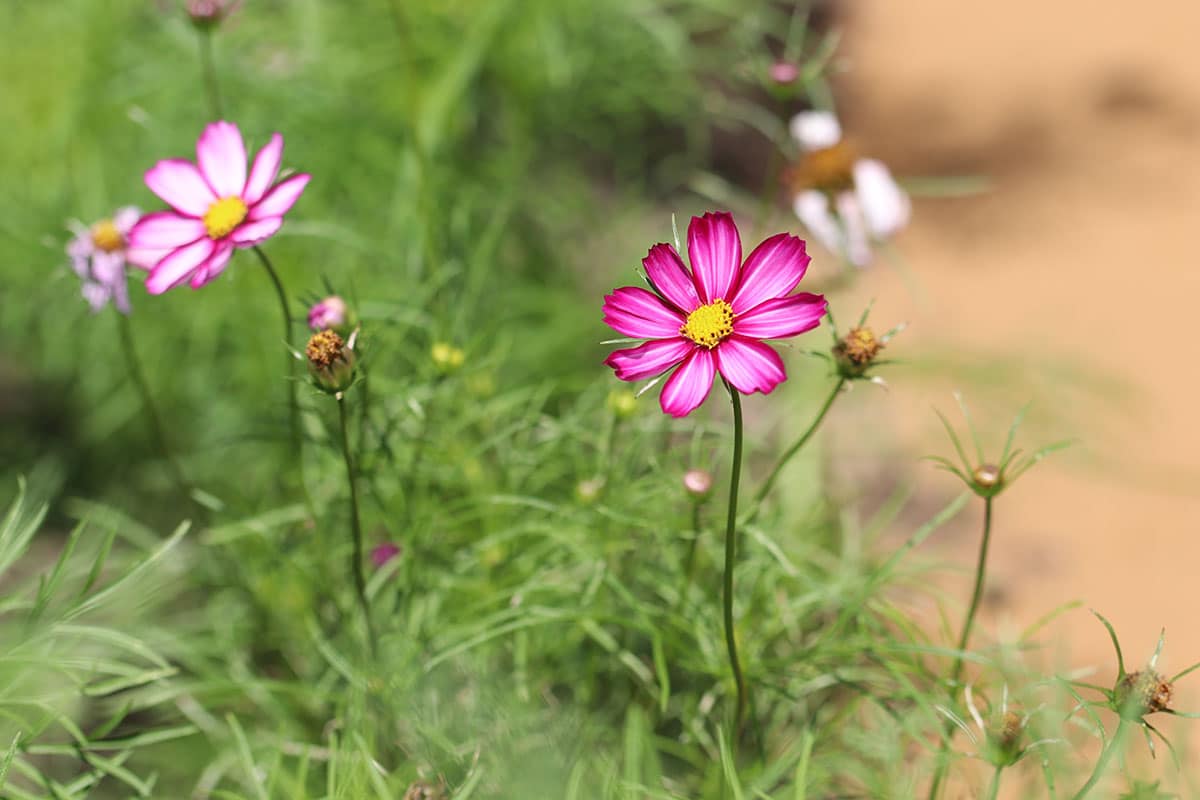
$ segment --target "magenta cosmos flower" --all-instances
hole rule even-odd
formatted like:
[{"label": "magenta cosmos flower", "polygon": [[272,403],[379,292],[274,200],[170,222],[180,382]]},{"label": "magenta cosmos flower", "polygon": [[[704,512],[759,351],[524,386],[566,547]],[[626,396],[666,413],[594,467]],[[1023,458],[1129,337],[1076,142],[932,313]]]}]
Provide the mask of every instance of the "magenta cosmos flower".
[{"label": "magenta cosmos flower", "polygon": [[678,365],[661,392],[660,401],[664,413],[683,418],[706,400],[717,372],[741,393],[770,392],[787,377],[779,353],[761,340],[792,337],[817,327],[827,307],[824,297],[809,293],[792,294],[810,263],[803,240],[782,232],[763,241],[743,262],[739,232],[730,213],[710,213],[692,219],[688,231],[689,272],[674,247],[664,243],[653,246],[642,263],[654,292],[635,287],[620,288],[604,298],[604,322],[626,336],[650,339],[637,347],[615,351],[605,361],[621,380],[634,381],[657,376]]},{"label": "magenta cosmos flower", "polygon": [[174,210],[149,214],[140,220],[130,233],[130,246],[162,253],[151,269],[145,286],[151,294],[160,294],[187,281],[196,289],[215,279],[227,266],[235,247],[248,248],[267,239],[280,229],[284,215],[298,199],[312,176],[305,174],[295,174],[276,184],[283,150],[283,139],[277,132],[257,154],[247,176],[247,154],[242,136],[236,124],[223,121],[208,124],[197,144],[197,164],[179,158],[160,161],[145,174],[145,184]]}]

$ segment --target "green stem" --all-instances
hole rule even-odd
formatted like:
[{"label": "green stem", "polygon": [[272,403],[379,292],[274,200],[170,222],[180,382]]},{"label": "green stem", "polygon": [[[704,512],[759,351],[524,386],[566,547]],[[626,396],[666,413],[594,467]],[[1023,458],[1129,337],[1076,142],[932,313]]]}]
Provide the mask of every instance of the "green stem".
[{"label": "green stem", "polygon": [[291,335],[293,323],[286,292],[276,270],[263,250],[255,245],[252,250],[256,254],[266,271],[276,291],[283,320],[283,340],[286,346],[286,373],[289,389],[289,424],[291,441],[294,454],[299,460],[302,450],[302,443],[296,382],[293,379],[293,357],[291,351]]},{"label": "green stem", "polygon": [[676,604],[676,609],[681,608],[686,600],[686,596],[693,582],[698,544],[701,534],[701,516],[702,502],[692,502],[692,537],[685,560],[684,578]]},{"label": "green stem", "polygon": [[[982,598],[986,574],[986,569],[992,523],[993,497],[986,497],[985,502],[983,529],[976,568],[974,585],[971,602],[964,622],[952,668],[950,685],[952,693],[959,683],[964,667],[963,655],[967,650],[976,615]],[[942,758],[948,750],[955,727],[949,720],[944,727],[942,743],[939,753],[939,761],[928,796],[930,800],[935,800],[949,764]]]},{"label": "green stem", "polygon": [[733,601],[733,577],[736,555],[737,506],[743,450],[743,423],[740,396],[733,386],[726,384],[731,399],[734,423],[734,447],[731,472],[725,540],[725,554],[723,588],[724,622],[725,636],[731,668],[735,679],[737,692],[736,723],[735,729],[739,737],[743,727],[747,698],[745,681],[739,659],[734,624]]},{"label": "green stem", "polygon": [[348,433],[348,426],[344,395],[339,392],[336,396],[338,405],[341,440],[351,507],[352,552],[351,569],[353,576],[358,600],[364,619],[369,643],[372,655],[377,655],[377,641],[372,622],[366,591],[366,584],[363,563],[363,540],[358,495]]},{"label": "green stem", "polygon": [[1109,762],[1117,750],[1122,746],[1124,738],[1127,732],[1127,721],[1120,717],[1116,731],[1102,751],[1093,771],[1088,780],[1072,798],[1072,800],[1082,800],[1087,796],[1100,780]]},{"label": "green stem", "polygon": [[1002,766],[996,765],[987,795],[987,800],[997,800],[1003,769]]},{"label": "green stem", "polygon": [[752,521],[760,509],[762,503],[768,495],[778,479],[783,469],[811,438],[819,427],[838,396],[846,381],[845,377],[840,377],[813,420],[805,431],[796,442],[783,453],[767,478],[753,497],[745,522]]},{"label": "green stem", "polygon": [[143,407],[149,420],[152,432],[161,455],[167,463],[180,492],[190,498],[191,494],[191,487],[180,465],[173,455],[170,448],[163,423],[154,400],[137,352],[129,320],[125,314],[117,313],[121,342],[128,368],[141,397]]},{"label": "green stem", "polygon": [[212,49],[212,35],[210,30],[204,30],[199,33],[199,47],[203,78],[210,107],[215,119],[219,120],[223,118],[223,112]]}]

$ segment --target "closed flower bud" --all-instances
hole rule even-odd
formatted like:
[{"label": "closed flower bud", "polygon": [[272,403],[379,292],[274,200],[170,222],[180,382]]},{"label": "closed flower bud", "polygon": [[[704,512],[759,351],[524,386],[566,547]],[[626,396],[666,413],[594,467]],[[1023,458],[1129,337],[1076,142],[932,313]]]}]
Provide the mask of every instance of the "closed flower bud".
[{"label": "closed flower bud", "polygon": [[422,779],[413,782],[408,788],[403,796],[403,800],[445,800],[446,796],[445,788],[445,782],[439,779],[436,784]]},{"label": "closed flower bud", "polygon": [[607,401],[607,407],[617,418],[621,419],[630,417],[635,414],[637,409],[636,396],[633,392],[621,389],[615,389],[608,394]]},{"label": "closed flower bud", "polygon": [[455,371],[463,365],[465,358],[464,350],[443,342],[436,342],[431,349],[431,359],[438,371],[444,374],[448,374]]},{"label": "closed flower bud", "polygon": [[710,496],[713,485],[713,477],[709,472],[697,469],[686,471],[683,477],[683,483],[685,490],[694,501],[698,503],[703,501]]},{"label": "closed flower bud", "polygon": [[307,320],[310,329],[317,331],[332,329],[345,336],[348,329],[354,327],[348,306],[341,297],[334,295],[325,298],[312,306],[308,311]]},{"label": "closed flower bud", "polygon": [[217,26],[227,17],[236,10],[242,0],[187,0],[186,11],[194,26],[202,30],[208,30]]},{"label": "closed flower bud", "polygon": [[852,329],[833,346],[832,352],[840,374],[846,378],[855,378],[863,376],[885,345],[884,341],[877,337],[869,327],[857,327]]},{"label": "closed flower bud", "polygon": [[402,554],[402,549],[398,544],[390,542],[386,542],[373,547],[370,553],[370,558],[373,565],[377,568],[381,568],[393,559]]},{"label": "closed flower bud", "polygon": [[992,764],[999,766],[1010,766],[1016,763],[1022,755],[1021,741],[1025,730],[1025,720],[1016,711],[1008,710],[1002,714],[993,726],[987,731],[988,759]]},{"label": "closed flower bud", "polygon": [[972,473],[972,479],[978,490],[985,495],[993,493],[1003,486],[1003,476],[999,467],[993,464],[985,463],[975,468]]},{"label": "closed flower bud", "polygon": [[792,84],[800,77],[800,71],[797,65],[789,61],[780,60],[773,63],[768,70],[768,74],[772,82],[778,86],[787,86]]},{"label": "closed flower bud", "polygon": [[313,334],[305,349],[310,374],[315,384],[325,392],[333,394],[343,392],[352,384],[355,370],[355,359],[354,352],[338,334],[330,329]]},{"label": "closed flower bud", "polygon": [[590,505],[595,503],[600,497],[605,486],[605,481],[602,477],[597,477],[581,481],[576,485],[575,493],[577,501],[583,505]]},{"label": "closed flower bud", "polygon": [[1157,712],[1168,711],[1173,693],[1173,685],[1161,675],[1151,669],[1136,671],[1124,676],[1114,690],[1114,696],[1119,714],[1131,720],[1139,720],[1145,715]]}]

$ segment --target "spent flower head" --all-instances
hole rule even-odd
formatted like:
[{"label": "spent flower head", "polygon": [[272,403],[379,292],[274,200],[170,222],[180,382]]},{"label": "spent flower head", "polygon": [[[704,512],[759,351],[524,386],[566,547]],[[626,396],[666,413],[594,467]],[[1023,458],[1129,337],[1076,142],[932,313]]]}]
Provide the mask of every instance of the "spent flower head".
[{"label": "spent flower head", "polygon": [[965,707],[974,725],[974,729],[960,716],[948,708],[938,705],[938,710],[966,734],[977,750],[972,755],[1000,768],[1010,767],[1038,748],[1060,741],[1055,739],[1044,739],[1025,744],[1031,713],[1023,713],[1016,707],[1010,704],[1008,686],[1002,687],[1000,704],[996,706],[985,702],[981,709],[971,685],[967,685],[964,690]]},{"label": "spent flower head", "polygon": [[976,494],[985,499],[997,496],[1016,481],[1025,472],[1048,455],[1071,444],[1071,440],[1062,440],[1043,447],[1029,455],[1023,455],[1022,450],[1013,446],[1017,431],[1024,419],[1028,406],[1019,411],[1010,426],[1004,447],[998,460],[993,461],[985,458],[982,445],[972,422],[968,408],[960,393],[955,393],[955,397],[965,418],[974,448],[974,459],[969,458],[959,437],[943,414],[934,409],[950,438],[959,460],[957,465],[948,459],[940,456],[927,456],[926,459],[935,462],[939,468],[955,475]]},{"label": "spent flower head", "polygon": [[828,354],[820,353],[814,354],[831,361],[839,376],[846,381],[866,380],[886,388],[886,383],[882,378],[872,374],[875,367],[892,363],[888,360],[879,358],[881,352],[894,337],[904,330],[906,324],[900,324],[882,334],[877,334],[866,324],[871,310],[869,304],[859,318],[857,324],[843,335],[839,335],[838,328],[831,312],[828,315],[834,343]]},{"label": "spent flower head", "polygon": [[784,232],[764,240],[743,262],[740,235],[730,213],[710,213],[692,219],[687,234],[690,271],[673,245],[655,244],[643,261],[648,288],[620,287],[604,298],[604,322],[624,336],[649,340],[636,347],[614,351],[605,361],[621,380],[634,381],[661,376],[674,368],[660,395],[661,410],[675,417],[685,417],[707,398],[717,374],[742,394],[769,393],[787,377],[781,357],[764,340],[791,338],[818,326],[827,306],[823,296],[807,293],[791,294],[804,275],[810,260],[802,240]]},{"label": "spent flower head", "polygon": [[348,342],[333,330],[324,330],[311,335],[305,349],[305,356],[314,385],[320,390],[329,394],[340,394],[352,385],[355,375],[356,358],[353,350],[356,334],[352,334]]},{"label": "spent flower head", "polygon": [[886,165],[877,160],[860,157],[853,146],[843,137],[840,123],[833,113],[822,111],[805,111],[795,116],[790,123],[790,132],[802,150],[800,158],[787,173],[787,182],[793,193],[793,210],[804,225],[829,251],[843,256],[854,266],[867,266],[873,258],[872,242],[889,239],[906,226],[911,216],[911,202],[895,181]]},{"label": "spent flower head", "polygon": [[69,223],[74,235],[66,248],[74,271],[82,282],[82,294],[89,304],[93,312],[97,312],[111,302],[122,314],[129,314],[130,308],[127,280],[127,265],[144,266],[153,259],[153,255],[129,246],[129,235],[141,214],[136,207],[128,206],[116,210],[112,217],[99,220],[88,226],[76,221]]},{"label": "spent flower head", "polygon": [[197,142],[197,163],[181,159],[162,160],[144,174],[146,185],[172,208],[144,216],[129,233],[132,247],[157,252],[145,285],[151,294],[160,294],[188,281],[193,289],[203,286],[224,272],[235,248],[250,248],[273,236],[283,225],[283,218],[303,192],[311,178],[309,174],[294,174],[277,183],[283,151],[283,137],[276,132],[258,153],[247,173],[247,151],[239,128],[233,123],[222,121],[209,124]]}]

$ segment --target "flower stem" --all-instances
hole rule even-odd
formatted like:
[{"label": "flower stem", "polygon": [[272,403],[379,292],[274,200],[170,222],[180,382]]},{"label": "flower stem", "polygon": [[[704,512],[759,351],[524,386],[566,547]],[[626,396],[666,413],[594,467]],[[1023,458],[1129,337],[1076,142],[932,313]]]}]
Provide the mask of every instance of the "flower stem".
[{"label": "flower stem", "polygon": [[[971,602],[964,622],[951,672],[951,691],[959,684],[964,666],[963,655],[967,649],[975,618],[983,593],[992,522],[992,514],[993,498],[989,497],[985,499],[983,528]],[[944,728],[942,744],[939,753],[939,763],[930,788],[929,800],[935,800],[948,766],[943,758],[947,751],[955,728],[952,722],[947,722]]]},{"label": "flower stem", "polygon": [[762,503],[768,495],[778,479],[783,469],[811,438],[819,427],[841,391],[847,379],[839,378],[817,414],[809,426],[796,442],[784,452],[753,498],[745,521],[749,522],[757,515]]},{"label": "flower stem", "polygon": [[160,453],[167,463],[180,492],[190,498],[191,494],[191,486],[169,446],[163,423],[154,400],[137,352],[129,320],[125,314],[117,313],[121,343],[127,364],[132,378],[141,396],[142,404],[150,423],[151,429]]},{"label": "flower stem", "polygon": [[996,800],[1001,782],[1001,778],[1003,770],[1002,766],[996,765],[987,795],[987,800]]},{"label": "flower stem", "polygon": [[1127,722],[1124,718],[1119,718],[1118,725],[1113,735],[1101,753],[1091,775],[1087,781],[1072,798],[1072,800],[1082,800],[1087,796],[1100,780],[1109,762],[1117,750],[1123,745],[1123,741],[1128,729]]},{"label": "flower stem", "polygon": [[743,450],[743,423],[740,396],[732,385],[726,384],[731,399],[734,423],[734,447],[731,472],[725,540],[725,554],[723,588],[724,622],[725,636],[731,668],[735,679],[737,692],[736,723],[735,729],[739,736],[743,727],[747,698],[746,685],[738,655],[733,612],[733,577],[736,555],[737,506]]},{"label": "flower stem", "polygon": [[283,319],[284,334],[283,340],[287,348],[287,367],[286,371],[289,389],[289,423],[292,446],[295,455],[299,460],[302,450],[302,443],[296,382],[292,381],[293,374],[293,358],[290,351],[293,322],[285,290],[277,272],[263,250],[255,245],[252,249],[261,262],[273,284],[277,295]]},{"label": "flower stem", "polygon": [[212,49],[212,35],[210,30],[204,30],[199,33],[199,42],[200,58],[203,78],[211,112],[216,120],[223,119],[223,112]]},{"label": "flower stem", "polygon": [[377,655],[377,641],[371,618],[369,605],[366,594],[366,584],[363,565],[363,539],[356,481],[349,440],[346,406],[343,393],[338,393],[336,397],[338,405],[341,440],[351,507],[352,552],[351,569],[354,579],[357,597],[364,619],[370,648],[372,655]]},{"label": "flower stem", "polygon": [[702,502],[692,502],[692,537],[686,557],[684,571],[684,578],[676,604],[676,609],[680,608],[685,604],[687,594],[693,581],[698,544],[701,534],[701,518]]}]

